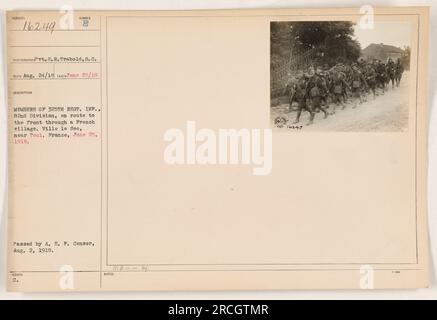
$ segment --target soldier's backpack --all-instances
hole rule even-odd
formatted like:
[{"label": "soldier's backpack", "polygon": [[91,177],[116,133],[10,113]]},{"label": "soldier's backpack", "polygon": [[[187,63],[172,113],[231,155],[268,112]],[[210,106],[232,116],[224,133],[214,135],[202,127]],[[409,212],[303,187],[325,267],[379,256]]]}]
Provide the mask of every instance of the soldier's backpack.
[{"label": "soldier's backpack", "polygon": [[320,96],[320,89],[316,86],[314,86],[310,91],[311,97],[315,97]]},{"label": "soldier's backpack", "polygon": [[295,97],[298,99],[303,99],[305,96],[305,89],[304,87],[300,82],[296,87]]},{"label": "soldier's backpack", "polygon": [[295,93],[295,98],[298,99],[302,99],[304,98],[304,94],[303,90],[299,89],[297,89]]},{"label": "soldier's backpack", "polygon": [[342,92],[342,86],[340,85],[335,85],[334,88],[334,93],[337,94],[341,94]]},{"label": "soldier's backpack", "polygon": [[356,80],[355,79],[352,83],[352,87],[355,88],[359,88],[360,86],[360,81]]}]

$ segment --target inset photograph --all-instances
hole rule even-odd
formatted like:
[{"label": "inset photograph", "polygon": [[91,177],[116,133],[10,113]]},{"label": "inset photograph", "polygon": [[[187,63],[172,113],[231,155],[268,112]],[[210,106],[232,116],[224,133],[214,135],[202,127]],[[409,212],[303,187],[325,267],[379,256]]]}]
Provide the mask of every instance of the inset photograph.
[{"label": "inset photograph", "polygon": [[409,93],[410,63],[411,46],[410,41],[411,27],[409,22],[393,21],[375,21],[371,27],[363,28],[360,24],[349,21],[311,21],[297,22],[282,21],[270,23],[270,101],[271,128],[293,131],[377,131],[388,132],[408,130],[409,106]]}]

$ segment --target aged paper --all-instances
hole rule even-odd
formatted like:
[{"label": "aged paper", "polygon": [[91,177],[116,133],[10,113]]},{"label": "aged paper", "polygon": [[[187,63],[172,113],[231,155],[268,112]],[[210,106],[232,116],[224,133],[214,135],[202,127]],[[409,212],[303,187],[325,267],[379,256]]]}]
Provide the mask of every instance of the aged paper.
[{"label": "aged paper", "polygon": [[11,11],[7,13],[9,140],[8,287],[10,291],[211,290],[420,288],[428,285],[428,259],[426,211],[426,171],[428,8],[421,7],[385,8],[238,10],[208,11],[101,12]]}]

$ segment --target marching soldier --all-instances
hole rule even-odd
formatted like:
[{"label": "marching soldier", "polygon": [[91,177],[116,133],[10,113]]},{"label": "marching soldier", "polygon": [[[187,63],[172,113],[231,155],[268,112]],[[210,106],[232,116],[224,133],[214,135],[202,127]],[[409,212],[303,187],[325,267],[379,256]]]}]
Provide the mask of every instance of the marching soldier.
[{"label": "marching soldier", "polygon": [[[289,113],[292,109],[291,107],[293,102],[297,102],[297,114],[294,123],[299,123],[302,112],[305,111],[309,113],[309,121],[307,125],[313,124],[316,113],[323,112],[325,118],[336,113],[336,106],[341,106],[341,110],[346,108],[348,92],[352,92],[353,102],[353,109],[363,102],[363,96],[365,97],[372,92],[375,99],[378,94],[377,89],[379,86],[384,94],[386,86],[390,81],[398,86],[404,70],[400,59],[397,59],[396,63],[389,59],[386,65],[379,60],[375,59],[371,62],[367,62],[361,59],[358,63],[354,63],[351,65],[339,63],[330,69],[326,66],[324,66],[325,71],[312,66],[308,68],[306,73],[302,70],[299,76],[291,77],[287,87],[287,92],[289,95]],[[333,104],[333,111],[328,113],[329,106],[328,97]]]},{"label": "marching soldier", "polygon": [[376,98],[376,73],[374,68],[372,65],[368,65],[366,69],[365,78],[369,88],[372,91],[374,99]]},{"label": "marching soldier", "polygon": [[314,112],[317,112],[322,111],[324,114],[324,118],[327,118],[328,114],[326,110],[322,107],[322,99],[323,89],[321,85],[321,82],[317,81],[312,84],[312,86],[309,91],[311,102],[312,111],[313,113],[308,124],[310,126],[313,122],[314,116]]},{"label": "marching soldier", "polygon": [[314,113],[312,109],[307,104],[308,93],[307,86],[307,82],[304,76],[302,76],[295,87],[295,91],[294,96],[298,104],[298,109],[296,117],[296,119],[293,123],[299,123],[301,114],[303,110],[307,111],[310,115],[310,123],[308,124],[311,124],[314,118]]},{"label": "marching soldier", "polygon": [[392,59],[390,57],[388,60],[387,66],[387,70],[388,82],[389,84],[391,80],[392,85],[392,89],[394,89],[395,83],[395,79],[396,67]]},{"label": "marching soldier", "polygon": [[376,68],[375,70],[377,74],[376,76],[377,86],[381,88],[383,94],[385,93],[386,79],[386,70],[384,64],[379,60],[377,60],[376,63]]},{"label": "marching soldier", "polygon": [[353,65],[351,70],[350,79],[351,87],[354,99],[354,104],[353,108],[356,108],[358,105],[358,100],[361,105],[363,101],[361,95],[362,87],[365,86],[365,80],[363,75],[358,69],[356,65]]},{"label": "marching soldier", "polygon": [[335,69],[333,76],[333,78],[331,83],[330,92],[332,93],[333,103],[334,103],[333,112],[330,114],[335,114],[337,105],[341,105],[342,106],[342,110],[345,109],[346,105],[342,101],[344,97],[343,94],[344,90],[349,87],[345,80],[343,75],[340,71],[336,70]]},{"label": "marching soldier", "polygon": [[285,90],[285,94],[288,96],[289,104],[288,112],[291,112],[292,110],[292,103],[297,101],[295,98],[295,89],[298,82],[299,77],[293,77],[289,76],[289,80],[286,86]]},{"label": "marching soldier", "polygon": [[404,72],[404,68],[400,58],[398,58],[395,67],[395,76],[396,86],[399,86],[402,76],[403,72]]}]

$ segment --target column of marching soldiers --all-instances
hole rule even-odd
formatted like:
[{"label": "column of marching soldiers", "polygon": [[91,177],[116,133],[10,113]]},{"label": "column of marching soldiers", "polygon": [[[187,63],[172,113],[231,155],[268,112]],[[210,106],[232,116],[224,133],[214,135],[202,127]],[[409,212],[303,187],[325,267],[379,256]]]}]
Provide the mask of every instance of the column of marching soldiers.
[{"label": "column of marching soldiers", "polygon": [[[299,123],[302,112],[305,111],[311,115],[307,126],[312,124],[316,113],[322,112],[325,118],[336,113],[338,107],[345,109],[351,98],[354,108],[366,101],[369,94],[373,94],[374,99],[379,95],[385,93],[389,88],[391,83],[392,90],[399,85],[404,69],[400,58],[395,63],[390,57],[386,63],[376,59],[372,60],[371,62],[361,59],[356,63],[349,64],[343,63],[339,63],[331,68],[325,66],[322,68],[309,67],[306,73],[302,71],[287,85],[286,89],[289,99],[289,107],[288,112],[292,112],[292,105],[294,101],[297,105],[297,114],[294,123]],[[334,106],[331,112],[328,111],[330,104]]]}]

